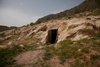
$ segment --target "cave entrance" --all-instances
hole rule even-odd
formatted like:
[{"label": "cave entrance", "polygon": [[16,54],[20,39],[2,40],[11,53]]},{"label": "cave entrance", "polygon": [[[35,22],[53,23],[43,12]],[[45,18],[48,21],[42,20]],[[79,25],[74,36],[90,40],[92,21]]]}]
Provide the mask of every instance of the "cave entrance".
[{"label": "cave entrance", "polygon": [[57,37],[58,29],[53,29],[48,31],[47,43],[52,44],[56,43],[57,41]]}]

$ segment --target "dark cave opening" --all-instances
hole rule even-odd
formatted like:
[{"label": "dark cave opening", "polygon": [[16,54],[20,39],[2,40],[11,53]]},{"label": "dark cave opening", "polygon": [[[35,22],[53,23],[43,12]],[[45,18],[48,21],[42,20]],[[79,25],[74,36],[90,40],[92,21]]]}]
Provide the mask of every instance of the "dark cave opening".
[{"label": "dark cave opening", "polygon": [[58,29],[51,29],[53,30],[49,30],[48,33],[47,43],[52,44],[56,43],[57,41],[57,35]]}]

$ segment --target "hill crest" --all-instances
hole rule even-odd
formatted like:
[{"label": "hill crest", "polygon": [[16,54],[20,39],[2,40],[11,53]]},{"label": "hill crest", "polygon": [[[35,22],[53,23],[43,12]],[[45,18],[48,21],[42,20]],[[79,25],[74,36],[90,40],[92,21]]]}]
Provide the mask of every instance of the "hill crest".
[{"label": "hill crest", "polygon": [[99,8],[100,4],[100,0],[85,0],[84,2],[77,6],[68,10],[66,10],[62,12],[55,14],[51,14],[38,19],[36,22],[36,23],[40,23],[48,21],[53,19],[57,19],[65,17],[69,17],[75,14],[76,14],[88,11],[92,11]]}]

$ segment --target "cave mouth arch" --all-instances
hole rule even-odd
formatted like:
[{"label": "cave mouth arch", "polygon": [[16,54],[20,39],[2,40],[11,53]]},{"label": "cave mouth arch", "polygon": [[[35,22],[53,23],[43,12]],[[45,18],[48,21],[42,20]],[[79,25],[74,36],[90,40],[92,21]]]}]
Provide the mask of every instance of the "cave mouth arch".
[{"label": "cave mouth arch", "polygon": [[47,43],[52,44],[56,43],[57,41],[57,39],[58,29],[52,29],[48,31]]}]

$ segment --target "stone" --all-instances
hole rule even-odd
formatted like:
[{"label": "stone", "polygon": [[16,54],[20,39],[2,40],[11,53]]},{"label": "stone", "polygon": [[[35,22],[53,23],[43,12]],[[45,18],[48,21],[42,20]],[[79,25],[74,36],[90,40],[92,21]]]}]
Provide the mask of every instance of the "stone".
[{"label": "stone", "polygon": [[19,45],[20,47],[24,47],[24,45]]},{"label": "stone", "polygon": [[9,42],[8,43],[9,46],[12,45],[13,42],[11,41]]}]

